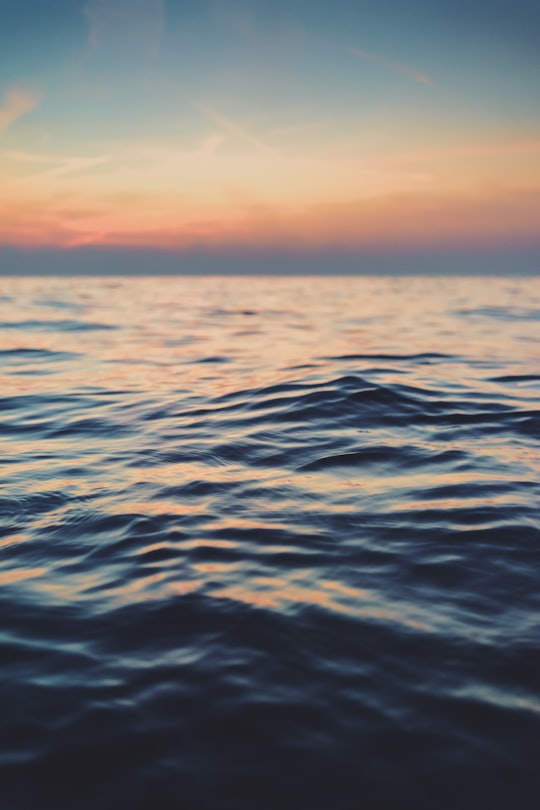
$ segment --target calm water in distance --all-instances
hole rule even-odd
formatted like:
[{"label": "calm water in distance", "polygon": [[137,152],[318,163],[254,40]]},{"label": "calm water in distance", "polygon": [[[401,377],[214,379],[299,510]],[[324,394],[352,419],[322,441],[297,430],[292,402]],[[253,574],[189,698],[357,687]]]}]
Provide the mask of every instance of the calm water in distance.
[{"label": "calm water in distance", "polygon": [[538,810],[540,755],[540,279],[216,278],[0,279],[0,805],[3,810],[314,810]]}]

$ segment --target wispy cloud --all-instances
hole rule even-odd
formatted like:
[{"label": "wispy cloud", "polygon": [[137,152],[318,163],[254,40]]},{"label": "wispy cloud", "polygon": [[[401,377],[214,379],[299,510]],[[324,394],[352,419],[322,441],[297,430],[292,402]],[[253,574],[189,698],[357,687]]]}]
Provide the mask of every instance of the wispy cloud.
[{"label": "wispy cloud", "polygon": [[225,142],[226,138],[225,134],[221,133],[215,133],[204,138],[201,143],[197,151],[197,154],[206,156],[215,154],[221,145]]},{"label": "wispy cloud", "polygon": [[389,155],[384,159],[386,163],[429,163],[456,160],[479,159],[487,159],[493,157],[516,157],[540,154],[540,139],[533,140],[492,143],[468,143],[432,149],[415,150],[406,152],[400,152]]},{"label": "wispy cloud", "polygon": [[274,156],[278,153],[274,148],[252,132],[242,124],[235,120],[223,114],[207,103],[192,101],[193,106],[209,120],[218,126],[222,133],[234,136],[253,148],[261,154],[268,156]]},{"label": "wispy cloud", "polygon": [[13,88],[6,94],[3,104],[0,108],[0,133],[7,130],[17,120],[35,107],[38,103],[39,99],[34,95],[24,90],[17,88]]},{"label": "wispy cloud", "polygon": [[53,164],[51,168],[46,169],[30,175],[27,179],[39,179],[49,177],[57,177],[87,170],[103,164],[108,163],[112,160],[112,156],[108,154],[88,157],[52,155],[37,154],[18,151],[5,151],[2,156],[6,159],[14,162],[32,164]]},{"label": "wispy cloud", "polygon": [[433,85],[432,79],[427,75],[410,66],[392,60],[381,54],[372,53],[356,47],[347,47],[347,51],[353,56],[399,74],[421,84],[428,85]]},{"label": "wispy cloud", "polygon": [[88,22],[88,45],[93,50],[119,50],[125,53],[126,49],[138,58],[155,60],[159,55],[165,24],[165,13],[164,0],[87,0],[83,8],[83,13]]}]

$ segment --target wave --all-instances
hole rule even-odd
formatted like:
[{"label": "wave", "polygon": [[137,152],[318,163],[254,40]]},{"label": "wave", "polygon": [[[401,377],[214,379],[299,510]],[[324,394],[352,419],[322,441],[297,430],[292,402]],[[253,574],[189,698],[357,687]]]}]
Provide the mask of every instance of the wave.
[{"label": "wave", "polygon": [[[540,728],[538,621],[539,376],[532,344],[537,287],[529,281],[508,294],[502,280],[478,287],[462,279],[411,288],[375,280],[309,281],[309,297],[298,294],[304,279],[221,280],[219,290],[205,279],[70,282],[63,290],[58,280],[10,280],[10,300],[0,301],[0,322],[8,324],[0,356],[0,433],[3,478],[0,493],[0,667],[3,678],[0,775],[5,810],[122,810],[148,807],[235,810],[309,807],[313,810],[501,808],[536,809],[536,742]],[[82,319],[43,321],[43,307],[85,313]],[[242,321],[255,325],[246,337]]]}]

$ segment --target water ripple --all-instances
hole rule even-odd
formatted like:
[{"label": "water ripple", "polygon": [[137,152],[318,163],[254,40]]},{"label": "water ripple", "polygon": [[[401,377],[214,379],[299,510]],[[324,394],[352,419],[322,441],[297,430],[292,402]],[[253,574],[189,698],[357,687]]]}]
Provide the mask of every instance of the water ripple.
[{"label": "water ripple", "polygon": [[147,279],[101,280],[6,279],[0,306],[2,396],[0,400],[0,666],[2,675],[0,779],[5,810],[115,810],[147,808],[358,810],[459,808],[537,810],[536,742],[540,731],[539,571],[540,403],[537,338],[540,289],[535,281],[485,284],[473,280],[281,279]]}]

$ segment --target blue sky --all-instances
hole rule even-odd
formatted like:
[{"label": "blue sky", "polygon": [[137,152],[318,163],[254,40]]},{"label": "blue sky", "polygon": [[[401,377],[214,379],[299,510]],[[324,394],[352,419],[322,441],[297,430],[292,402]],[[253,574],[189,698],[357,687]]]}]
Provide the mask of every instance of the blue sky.
[{"label": "blue sky", "polygon": [[331,254],[353,256],[447,253],[453,251],[514,251],[530,257],[540,242],[540,5],[525,0],[429,1],[332,2],[237,0],[186,2],[171,0],[0,0],[0,175],[5,193],[0,201],[0,271],[21,251],[31,251],[38,263],[40,251],[114,251],[160,251],[172,256],[242,254]]}]

